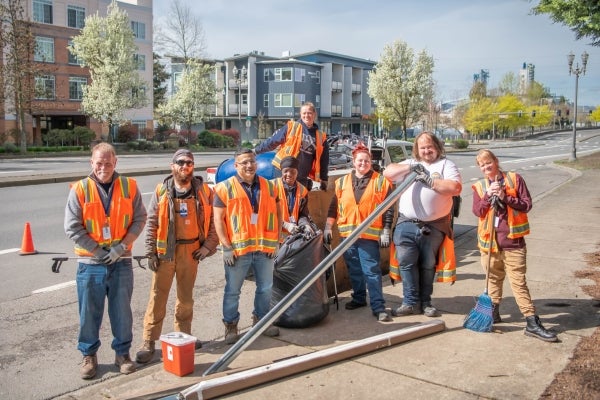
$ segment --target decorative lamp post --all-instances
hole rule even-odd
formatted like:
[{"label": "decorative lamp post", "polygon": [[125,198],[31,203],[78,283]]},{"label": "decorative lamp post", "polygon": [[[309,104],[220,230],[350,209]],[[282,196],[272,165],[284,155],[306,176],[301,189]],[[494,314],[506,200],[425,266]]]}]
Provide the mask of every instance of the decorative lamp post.
[{"label": "decorative lamp post", "polygon": [[234,78],[236,84],[238,89],[238,123],[240,135],[239,143],[238,148],[242,148],[241,147],[243,140],[242,141],[241,111],[242,102],[241,91],[241,86],[243,81],[244,83],[246,79],[247,71],[245,64],[242,69],[238,69],[235,65],[232,71]]},{"label": "decorative lamp post", "polygon": [[578,62],[573,69],[573,64],[575,56],[572,51],[568,56],[569,73],[570,75],[575,74],[575,91],[574,108],[574,112],[572,142],[572,149],[569,161],[572,162],[576,161],[576,140],[577,120],[578,104],[577,106],[578,94],[578,83],[579,75],[581,74],[585,75],[587,62],[588,62],[589,54],[584,51],[581,56],[582,62],[582,66],[580,67]]}]

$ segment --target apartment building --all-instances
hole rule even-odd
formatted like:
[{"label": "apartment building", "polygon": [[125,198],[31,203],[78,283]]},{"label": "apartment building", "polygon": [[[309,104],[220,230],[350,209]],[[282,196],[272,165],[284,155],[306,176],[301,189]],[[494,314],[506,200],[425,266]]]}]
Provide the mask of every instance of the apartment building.
[{"label": "apartment building", "polygon": [[291,119],[298,119],[301,105],[306,102],[313,102],[317,109],[318,118],[317,122],[322,130],[329,133],[340,134],[357,134],[373,132],[373,124],[367,119],[374,112],[374,104],[367,92],[367,82],[368,74],[375,66],[377,62],[321,50],[291,56],[287,51],[280,57],[267,56],[262,52],[255,51],[245,54],[237,54],[224,60],[221,68],[224,81],[217,80],[217,86],[222,92],[225,116],[221,118],[223,127],[237,129],[241,132],[243,141],[263,139],[269,136],[278,128]]},{"label": "apartment building", "polygon": [[[28,135],[28,144],[42,144],[42,135],[51,129],[70,129],[76,126],[86,126],[94,130],[98,136],[108,133],[108,128],[95,119],[88,117],[81,112],[82,88],[90,79],[89,70],[81,67],[79,61],[66,49],[73,37],[77,35],[84,26],[85,18],[97,12],[101,16],[106,16],[109,0],[24,0],[25,17],[34,22],[32,30],[35,38],[36,48],[33,61],[40,63],[43,73],[36,78],[36,86],[41,89],[33,105],[31,114],[26,116],[26,124],[25,129]],[[153,128],[152,89],[152,71],[153,67],[152,48],[152,0],[124,0],[116,2],[119,7],[127,12],[135,35],[138,52],[131,56],[136,58],[140,75],[147,84],[148,105],[140,109],[127,110],[124,117],[140,129]],[[16,117],[11,110],[11,103],[4,104],[4,116],[0,126],[6,132],[16,127]]]}]

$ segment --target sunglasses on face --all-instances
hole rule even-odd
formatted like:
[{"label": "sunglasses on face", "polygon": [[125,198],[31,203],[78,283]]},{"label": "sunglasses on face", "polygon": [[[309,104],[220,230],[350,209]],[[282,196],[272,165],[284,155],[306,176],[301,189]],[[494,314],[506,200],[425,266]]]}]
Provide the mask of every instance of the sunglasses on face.
[{"label": "sunglasses on face", "polygon": [[183,166],[185,165],[189,167],[194,165],[194,161],[186,160],[179,159],[174,163],[178,165],[179,166]]}]

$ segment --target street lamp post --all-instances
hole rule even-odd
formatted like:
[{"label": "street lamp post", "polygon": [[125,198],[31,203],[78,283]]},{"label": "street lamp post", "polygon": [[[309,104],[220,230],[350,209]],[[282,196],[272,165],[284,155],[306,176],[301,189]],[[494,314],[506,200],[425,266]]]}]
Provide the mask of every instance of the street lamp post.
[{"label": "street lamp post", "polygon": [[237,85],[238,91],[238,121],[239,131],[240,135],[238,148],[241,148],[242,142],[243,142],[242,137],[241,113],[242,99],[241,94],[241,90],[242,82],[246,80],[247,70],[245,64],[241,70],[234,66],[232,71],[233,73],[234,79]]},{"label": "street lamp post", "polygon": [[577,106],[578,94],[578,83],[579,75],[581,74],[585,75],[587,62],[589,57],[588,53],[584,51],[581,56],[582,63],[581,69],[578,62],[573,69],[573,64],[575,56],[572,51],[568,56],[569,73],[570,75],[575,74],[575,88],[574,109],[574,113],[572,141],[572,149],[569,161],[572,162],[576,161],[576,140],[577,120],[578,104]]}]

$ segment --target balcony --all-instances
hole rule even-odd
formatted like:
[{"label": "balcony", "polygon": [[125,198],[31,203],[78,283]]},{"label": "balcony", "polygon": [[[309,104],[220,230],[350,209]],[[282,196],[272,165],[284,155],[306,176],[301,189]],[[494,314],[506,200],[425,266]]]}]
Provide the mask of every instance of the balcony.
[{"label": "balcony", "polygon": [[361,85],[359,84],[352,84],[352,94],[360,94],[361,92]]},{"label": "balcony", "polygon": [[342,90],[342,82],[336,81],[332,81],[331,88],[332,88],[332,92],[341,92]]},{"label": "balcony", "polygon": [[230,116],[243,115],[247,115],[248,113],[248,106],[247,104],[243,104],[241,105],[241,109],[239,112],[238,109],[239,105],[237,103],[233,103],[228,105],[228,115]]},{"label": "balcony", "polygon": [[361,116],[361,107],[356,105],[353,105],[351,108],[351,113],[352,117],[356,117]]},{"label": "balcony", "polygon": [[331,108],[331,115],[334,116],[338,117],[342,115],[342,106],[340,105],[332,105]]},{"label": "balcony", "polygon": [[247,90],[248,88],[248,80],[244,80],[240,82],[239,81],[234,79],[230,79],[228,83],[228,86],[229,90],[237,90],[241,88],[243,90]]}]

